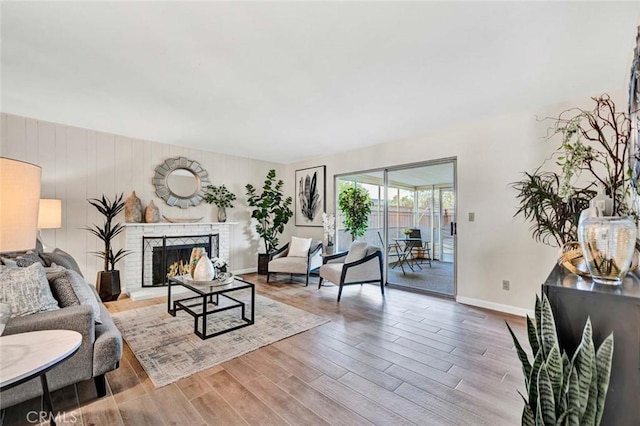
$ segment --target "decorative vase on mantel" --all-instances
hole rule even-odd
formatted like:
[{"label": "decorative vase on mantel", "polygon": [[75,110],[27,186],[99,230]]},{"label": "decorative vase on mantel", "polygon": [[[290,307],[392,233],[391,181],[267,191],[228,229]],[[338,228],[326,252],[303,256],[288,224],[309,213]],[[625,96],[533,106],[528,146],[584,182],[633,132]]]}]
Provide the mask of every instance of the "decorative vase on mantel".
[{"label": "decorative vase on mantel", "polygon": [[125,221],[129,223],[139,223],[143,222],[143,212],[141,200],[136,195],[134,190],[131,195],[126,199],[124,208],[125,216]]},{"label": "decorative vase on mantel", "polygon": [[226,207],[222,206],[219,206],[218,209],[218,214],[217,216],[218,222],[224,223],[227,220]]},{"label": "decorative vase on mantel", "polygon": [[619,285],[631,266],[634,254],[637,234],[637,228],[633,220],[628,217],[587,217],[578,224],[578,237],[589,272],[594,282],[599,284],[614,285]]},{"label": "decorative vase on mantel", "polygon": [[149,205],[146,206],[144,213],[144,222],[147,223],[158,223],[160,219],[160,216],[158,207],[154,204],[153,200],[151,200],[149,204]]}]

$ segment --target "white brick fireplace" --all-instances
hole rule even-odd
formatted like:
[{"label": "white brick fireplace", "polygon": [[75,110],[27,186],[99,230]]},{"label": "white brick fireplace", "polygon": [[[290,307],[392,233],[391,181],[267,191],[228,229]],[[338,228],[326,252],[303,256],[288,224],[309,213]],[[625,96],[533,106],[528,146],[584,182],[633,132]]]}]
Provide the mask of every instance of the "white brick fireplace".
[{"label": "white brick fireplace", "polygon": [[230,227],[236,223],[125,223],[125,248],[132,253],[124,258],[124,276],[122,282],[124,283],[122,291],[128,293],[133,300],[138,300],[166,295],[167,291],[166,287],[151,288],[142,286],[142,269],[143,237],[168,237],[211,234],[219,234],[219,256],[230,261]]}]

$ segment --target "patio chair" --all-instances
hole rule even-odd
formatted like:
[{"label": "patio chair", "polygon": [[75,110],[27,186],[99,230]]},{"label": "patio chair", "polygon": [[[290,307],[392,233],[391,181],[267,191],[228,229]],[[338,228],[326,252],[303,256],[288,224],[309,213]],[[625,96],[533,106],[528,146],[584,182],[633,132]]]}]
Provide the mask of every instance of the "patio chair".
[{"label": "patio chair", "polygon": [[[387,258],[393,257],[395,256],[397,262],[397,259],[400,255],[400,253],[398,245],[396,242],[389,242],[387,245]],[[384,247],[384,242],[380,232],[377,232],[381,246],[382,247]]]},{"label": "patio chair", "polygon": [[[387,260],[388,264],[393,264],[388,267],[393,268],[399,266],[402,268],[403,274],[405,273],[403,264],[402,259],[402,251],[399,245],[396,241],[387,243]],[[381,247],[384,247],[384,242],[380,232],[377,232],[381,245]],[[393,261],[391,260],[394,256],[395,258]]]},{"label": "patio chair", "polygon": [[339,286],[339,289],[337,301],[340,302],[343,286],[348,285],[370,283],[379,283],[382,295],[384,298],[384,286],[382,268],[382,253],[379,247],[372,246],[368,246],[366,242],[355,242],[351,244],[349,251],[323,257],[323,264],[320,268],[320,277],[318,289],[320,289],[324,280],[328,281]]},{"label": "patio chair", "polygon": [[[430,242],[422,241],[421,233],[420,229],[415,228],[410,230],[409,239],[418,239],[421,241],[407,241],[411,255],[411,259],[413,263],[422,269],[420,265],[424,263],[424,259],[428,261],[430,268],[431,266],[431,257],[429,243]],[[418,257],[416,252],[420,252],[421,250],[423,254],[426,254],[426,257],[422,256]],[[417,261],[420,260],[420,263]]]}]

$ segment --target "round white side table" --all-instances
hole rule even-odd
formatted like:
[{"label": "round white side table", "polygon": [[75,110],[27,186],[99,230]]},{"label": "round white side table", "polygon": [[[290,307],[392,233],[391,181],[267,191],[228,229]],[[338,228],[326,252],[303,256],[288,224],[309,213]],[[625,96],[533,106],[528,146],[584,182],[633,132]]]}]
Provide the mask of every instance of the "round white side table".
[{"label": "round white side table", "polygon": [[55,413],[51,402],[51,398],[45,373],[70,357],[77,351],[82,342],[82,335],[76,331],[66,330],[44,330],[39,331],[0,336],[0,390],[6,390],[39,376],[42,384],[44,400],[48,410],[51,425],[55,425]]}]

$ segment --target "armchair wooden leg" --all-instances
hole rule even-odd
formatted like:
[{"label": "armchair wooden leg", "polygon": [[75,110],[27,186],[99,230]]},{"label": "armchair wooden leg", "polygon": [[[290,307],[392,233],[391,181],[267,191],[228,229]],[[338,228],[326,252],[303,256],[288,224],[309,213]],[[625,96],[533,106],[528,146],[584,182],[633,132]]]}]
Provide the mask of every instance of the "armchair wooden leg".
[{"label": "armchair wooden leg", "polygon": [[305,287],[307,287],[309,283],[309,275],[308,272],[306,276]]},{"label": "armchair wooden leg", "polygon": [[337,301],[338,303],[340,302],[341,294],[343,289],[343,285],[341,284],[340,283],[339,290]]},{"label": "armchair wooden leg", "polygon": [[319,281],[318,289],[320,289],[322,285],[324,279],[321,277],[320,276]]},{"label": "armchair wooden leg", "polygon": [[271,273],[267,272],[267,281],[266,279],[267,283],[269,283],[270,279],[270,274]]},{"label": "armchair wooden leg", "polygon": [[382,296],[384,296],[384,283],[382,279],[380,282],[380,284]]}]

